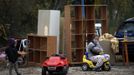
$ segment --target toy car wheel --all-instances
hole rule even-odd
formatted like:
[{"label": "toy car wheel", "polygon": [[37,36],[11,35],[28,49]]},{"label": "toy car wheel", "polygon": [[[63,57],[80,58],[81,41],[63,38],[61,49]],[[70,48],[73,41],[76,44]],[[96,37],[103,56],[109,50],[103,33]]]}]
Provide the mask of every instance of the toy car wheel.
[{"label": "toy car wheel", "polygon": [[61,74],[66,75],[67,75],[67,71],[65,71]]},{"label": "toy car wheel", "polygon": [[48,75],[53,75],[53,72],[48,72]]},{"label": "toy car wheel", "polygon": [[43,66],[42,71],[42,75],[46,75],[46,70]]},{"label": "toy car wheel", "polygon": [[87,71],[89,68],[88,64],[87,63],[83,63],[82,65],[82,69],[83,71]]},{"label": "toy car wheel", "polygon": [[67,74],[69,67],[68,66],[64,66],[63,73],[63,75],[67,75]]},{"label": "toy car wheel", "polygon": [[105,71],[110,71],[111,69],[111,68],[110,64],[104,63],[102,69]]}]

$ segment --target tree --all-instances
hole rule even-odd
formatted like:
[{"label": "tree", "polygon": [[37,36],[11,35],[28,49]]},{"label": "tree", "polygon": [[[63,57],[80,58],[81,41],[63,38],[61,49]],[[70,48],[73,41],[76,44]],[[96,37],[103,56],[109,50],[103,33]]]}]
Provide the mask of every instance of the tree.
[{"label": "tree", "polygon": [[9,26],[10,24],[10,29],[8,30],[9,36],[14,36],[25,37],[27,33],[36,33],[37,29],[37,23],[38,19],[37,21],[38,11],[39,9],[50,10],[61,10],[63,13],[64,5],[66,4],[66,0],[0,0],[0,23],[4,25],[5,27],[7,23]]}]

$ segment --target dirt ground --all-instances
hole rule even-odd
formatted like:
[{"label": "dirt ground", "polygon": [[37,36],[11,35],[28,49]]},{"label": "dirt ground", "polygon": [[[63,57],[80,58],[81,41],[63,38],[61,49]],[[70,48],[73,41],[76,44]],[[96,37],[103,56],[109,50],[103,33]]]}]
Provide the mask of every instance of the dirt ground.
[{"label": "dirt ground", "polygon": [[[85,72],[81,70],[81,67],[79,66],[75,67],[77,66],[70,67],[67,75],[134,75],[134,64],[132,65],[127,66],[121,65],[112,66],[111,71],[107,71],[109,72],[105,71],[99,72],[89,71],[85,71]],[[19,72],[20,71],[22,75],[41,75],[41,67],[35,66],[37,67],[33,66],[35,67],[30,66],[28,67],[23,67],[19,68]],[[1,69],[0,67],[0,75],[9,75],[8,72],[8,67],[1,67],[4,65],[0,65]],[[12,75],[17,75],[13,72],[14,74]]]}]

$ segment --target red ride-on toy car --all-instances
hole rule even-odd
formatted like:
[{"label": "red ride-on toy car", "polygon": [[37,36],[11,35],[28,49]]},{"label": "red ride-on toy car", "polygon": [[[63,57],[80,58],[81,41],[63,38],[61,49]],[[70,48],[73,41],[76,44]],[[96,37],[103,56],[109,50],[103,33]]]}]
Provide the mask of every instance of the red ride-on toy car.
[{"label": "red ride-on toy car", "polygon": [[42,67],[42,75],[46,75],[49,74],[50,75],[55,74],[59,74],[66,75],[68,71],[69,65],[66,57],[65,57],[61,55],[56,54],[54,55],[53,55],[49,57],[43,62]]}]

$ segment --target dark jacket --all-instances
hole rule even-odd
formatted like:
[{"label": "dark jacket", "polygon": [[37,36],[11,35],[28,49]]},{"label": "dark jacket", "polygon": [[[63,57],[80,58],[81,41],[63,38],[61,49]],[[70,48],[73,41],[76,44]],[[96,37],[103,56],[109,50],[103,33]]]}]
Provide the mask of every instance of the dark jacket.
[{"label": "dark jacket", "polygon": [[9,62],[15,63],[17,61],[18,57],[19,56],[15,47],[9,46],[5,51],[8,58]]},{"label": "dark jacket", "polygon": [[9,47],[8,45],[8,47],[5,51],[6,54],[8,58],[9,62],[15,63],[17,60],[19,55],[16,48],[15,47],[15,43],[14,39],[9,39],[8,42]]}]

